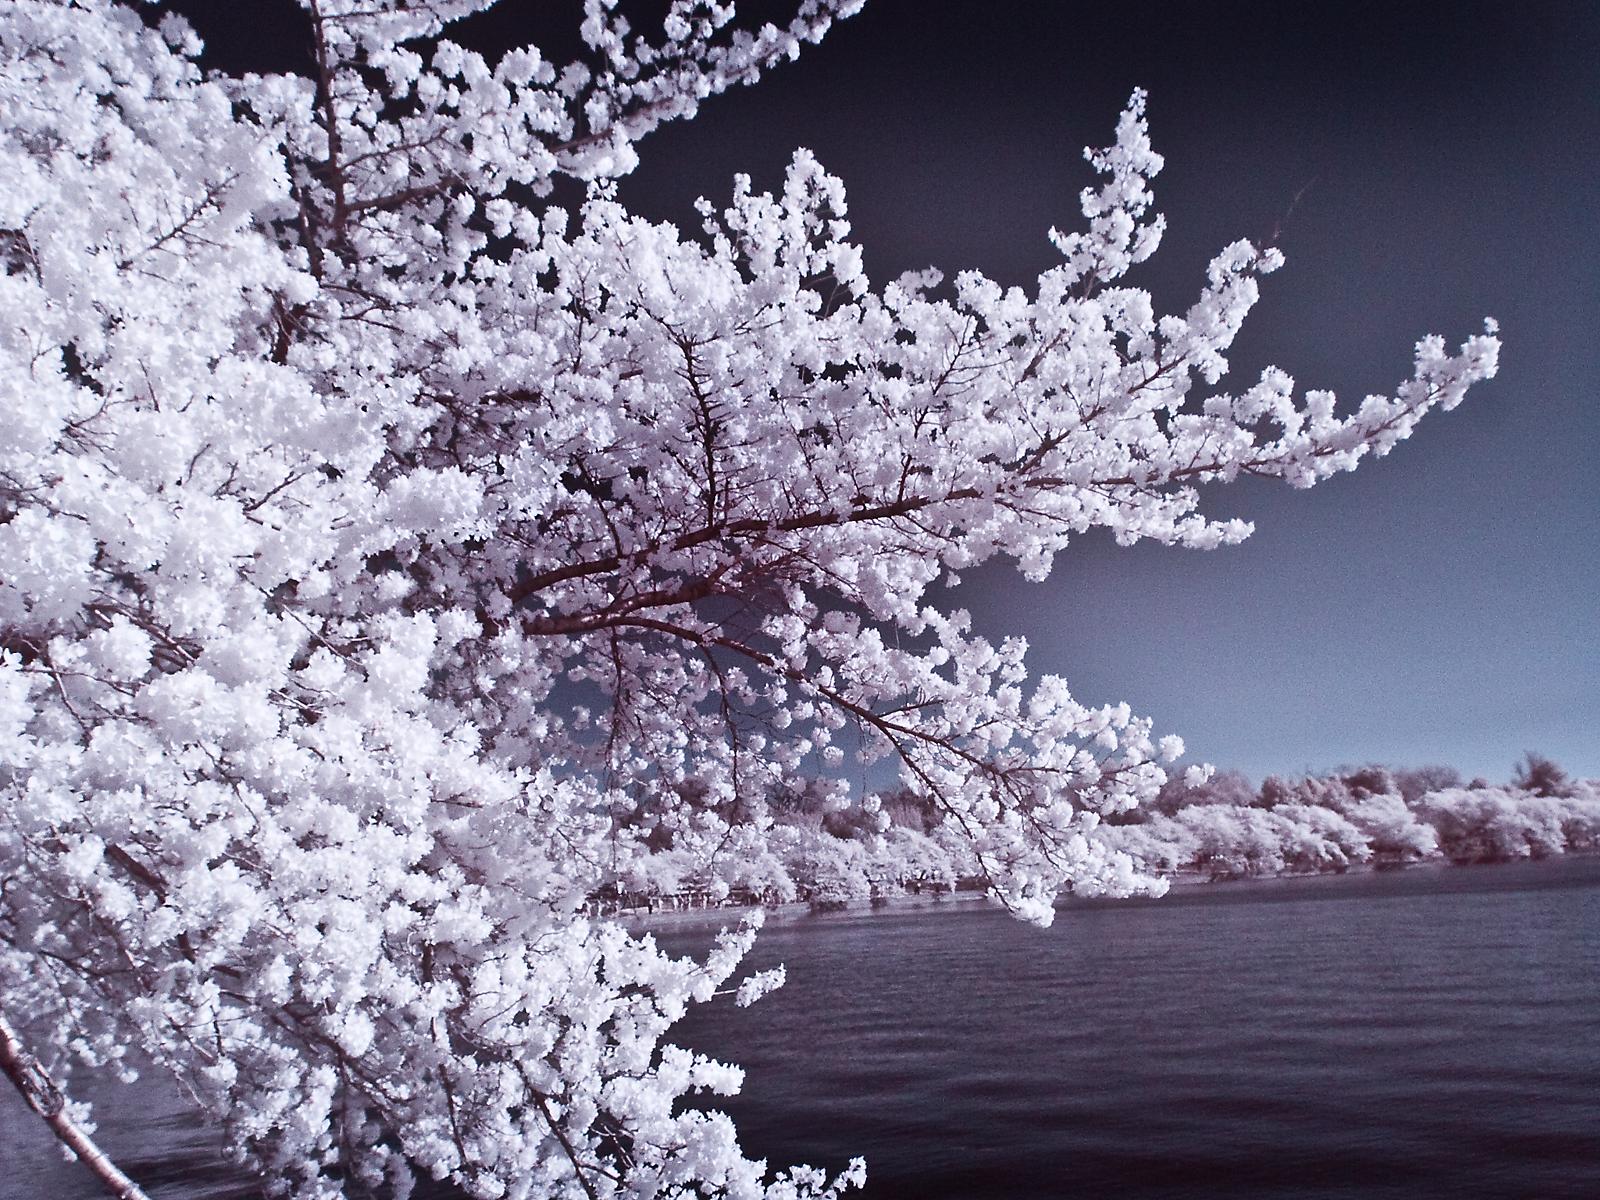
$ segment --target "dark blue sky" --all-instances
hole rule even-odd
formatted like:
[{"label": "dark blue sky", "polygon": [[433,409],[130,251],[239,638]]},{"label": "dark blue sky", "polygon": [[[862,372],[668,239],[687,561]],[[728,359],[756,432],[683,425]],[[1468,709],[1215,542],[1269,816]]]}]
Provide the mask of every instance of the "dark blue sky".
[{"label": "dark blue sky", "polygon": [[[1153,141],[1168,161],[1154,188],[1170,227],[1163,249],[1134,276],[1167,309],[1184,307],[1200,286],[1208,256],[1238,236],[1263,237],[1282,221],[1286,268],[1270,278],[1232,357],[1240,379],[1271,363],[1353,402],[1408,375],[1413,341],[1431,331],[1457,342],[1495,315],[1505,342],[1501,373],[1454,413],[1431,418],[1389,457],[1305,493],[1252,481],[1213,492],[1209,510],[1255,520],[1258,532],[1241,547],[1201,553],[1086,539],[1038,586],[1002,570],[975,573],[957,595],[991,635],[1025,634],[1035,670],[1063,673],[1084,701],[1127,701],[1188,741],[1192,755],[1259,776],[1365,761],[1441,762],[1501,780],[1524,749],[1546,752],[1579,775],[1600,776],[1600,413],[1595,394],[1600,375],[1600,7],[1582,3],[1448,5],[1225,3],[1160,6],[871,0],[865,13],[759,85],[710,101],[697,120],[654,134],[621,195],[646,214],[692,226],[695,196],[725,197],[737,170],[775,187],[794,146],[805,145],[846,182],[869,273],[878,284],[911,267],[976,268],[1005,283],[1025,283],[1054,262],[1048,226],[1073,227],[1077,192],[1090,179],[1080,148],[1105,143],[1131,89],[1147,87]],[[279,5],[178,4],[229,55],[272,49]],[[476,19],[466,33],[487,48],[530,20],[545,30],[578,5],[542,0]]]}]

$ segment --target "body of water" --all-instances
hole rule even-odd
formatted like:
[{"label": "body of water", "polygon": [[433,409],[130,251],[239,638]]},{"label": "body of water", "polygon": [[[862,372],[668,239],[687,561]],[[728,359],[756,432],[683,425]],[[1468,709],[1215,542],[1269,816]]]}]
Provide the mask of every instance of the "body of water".
[{"label": "body of water", "polygon": [[[1486,1200],[1600,1198],[1600,857],[1492,867],[1446,868],[1186,889],[1161,901],[1071,904],[1045,932],[978,905],[775,921],[759,941],[750,966],[788,965],[788,986],[745,1011],[723,1001],[694,1015],[677,1039],[747,1067],[746,1095],[727,1102],[751,1154],[838,1169],[854,1153],[868,1157],[868,1200],[982,1200],[986,1198],[1364,1198]],[[158,1200],[209,1200],[226,1190],[191,1122],[143,1102],[128,1104],[111,1092],[101,1116],[105,1141]],[[97,1193],[30,1131],[16,1097],[0,1097],[0,1197],[89,1198]],[[706,936],[675,930],[661,940],[688,950]]]}]

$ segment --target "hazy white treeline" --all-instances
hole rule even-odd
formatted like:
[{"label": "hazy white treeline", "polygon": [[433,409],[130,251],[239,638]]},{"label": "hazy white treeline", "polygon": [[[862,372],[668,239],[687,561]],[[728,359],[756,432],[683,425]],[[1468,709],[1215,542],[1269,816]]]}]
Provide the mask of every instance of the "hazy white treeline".
[{"label": "hazy white treeline", "polygon": [[613,882],[595,901],[600,908],[698,904],[810,902],[822,906],[843,905],[892,892],[951,891],[965,878],[976,878],[978,867],[957,831],[942,821],[931,803],[904,791],[852,801],[842,788],[826,781],[808,780],[730,813],[694,809],[696,787],[686,787],[686,814],[670,822],[623,812],[616,825]]},{"label": "hazy white treeline", "polygon": [[[1296,779],[1270,777],[1257,789],[1239,772],[1221,772],[1196,785],[1175,778],[1150,806],[1123,815],[1102,832],[1111,843],[1160,873],[1217,879],[1342,871],[1358,865],[1399,865],[1430,859],[1470,862],[1506,861],[1600,848],[1600,781],[1573,781],[1551,761],[1531,754],[1508,784],[1493,787],[1480,779],[1467,782],[1450,767],[1395,769],[1373,766]],[[612,883],[598,901],[603,907],[808,901],[825,907],[898,892],[952,890],[978,873],[961,839],[931,804],[906,790],[853,803],[826,782],[812,781],[727,814],[705,809],[703,819],[645,823],[627,812],[619,816]],[[692,786],[685,790],[691,814],[696,800]]]},{"label": "hazy white treeline", "polygon": [[1403,771],[1372,767],[1289,781],[1272,776],[1256,791],[1238,773],[1225,773],[1199,785],[1171,784],[1149,811],[1132,814],[1129,821],[1106,831],[1116,845],[1163,872],[1203,874],[1215,878],[1344,870],[1354,864],[1400,864],[1434,858],[1460,862],[1506,861],[1600,848],[1600,786],[1594,781],[1572,781],[1551,761],[1530,754],[1509,785],[1491,786],[1479,779],[1465,784],[1453,769],[1435,767]]}]

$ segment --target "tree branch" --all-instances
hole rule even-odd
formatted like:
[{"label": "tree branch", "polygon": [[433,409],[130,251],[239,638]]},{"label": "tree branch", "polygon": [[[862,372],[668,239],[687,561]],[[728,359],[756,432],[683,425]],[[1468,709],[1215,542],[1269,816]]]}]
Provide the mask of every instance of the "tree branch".
[{"label": "tree branch", "polygon": [[123,1172],[68,1114],[66,1108],[67,1098],[36,1058],[24,1048],[16,1032],[4,1016],[0,1013],[0,1069],[17,1089],[29,1106],[50,1128],[55,1135],[97,1178],[110,1195],[120,1200],[150,1200],[145,1192]]}]

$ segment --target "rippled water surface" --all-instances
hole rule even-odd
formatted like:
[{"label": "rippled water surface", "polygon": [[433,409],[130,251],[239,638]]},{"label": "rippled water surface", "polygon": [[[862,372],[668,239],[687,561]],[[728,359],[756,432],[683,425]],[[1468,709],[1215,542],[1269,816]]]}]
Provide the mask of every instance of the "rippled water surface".
[{"label": "rippled water surface", "polygon": [[[697,1015],[679,1038],[747,1067],[746,1095],[729,1102],[749,1150],[778,1164],[802,1161],[836,1168],[857,1152],[869,1159],[868,1198],[1189,1197],[1600,1198],[1600,858],[1198,888],[1155,902],[1072,905],[1044,932],[979,906],[774,921],[759,941],[752,966],[787,963],[789,985],[747,1011],[720,1004]],[[151,1182],[156,1200],[220,1196],[221,1177],[205,1174],[201,1134],[141,1099],[104,1109],[105,1139]],[[28,1117],[12,1097],[0,1097],[0,1197],[95,1195],[16,1123]],[[662,938],[687,949],[705,936],[681,931]]]}]

